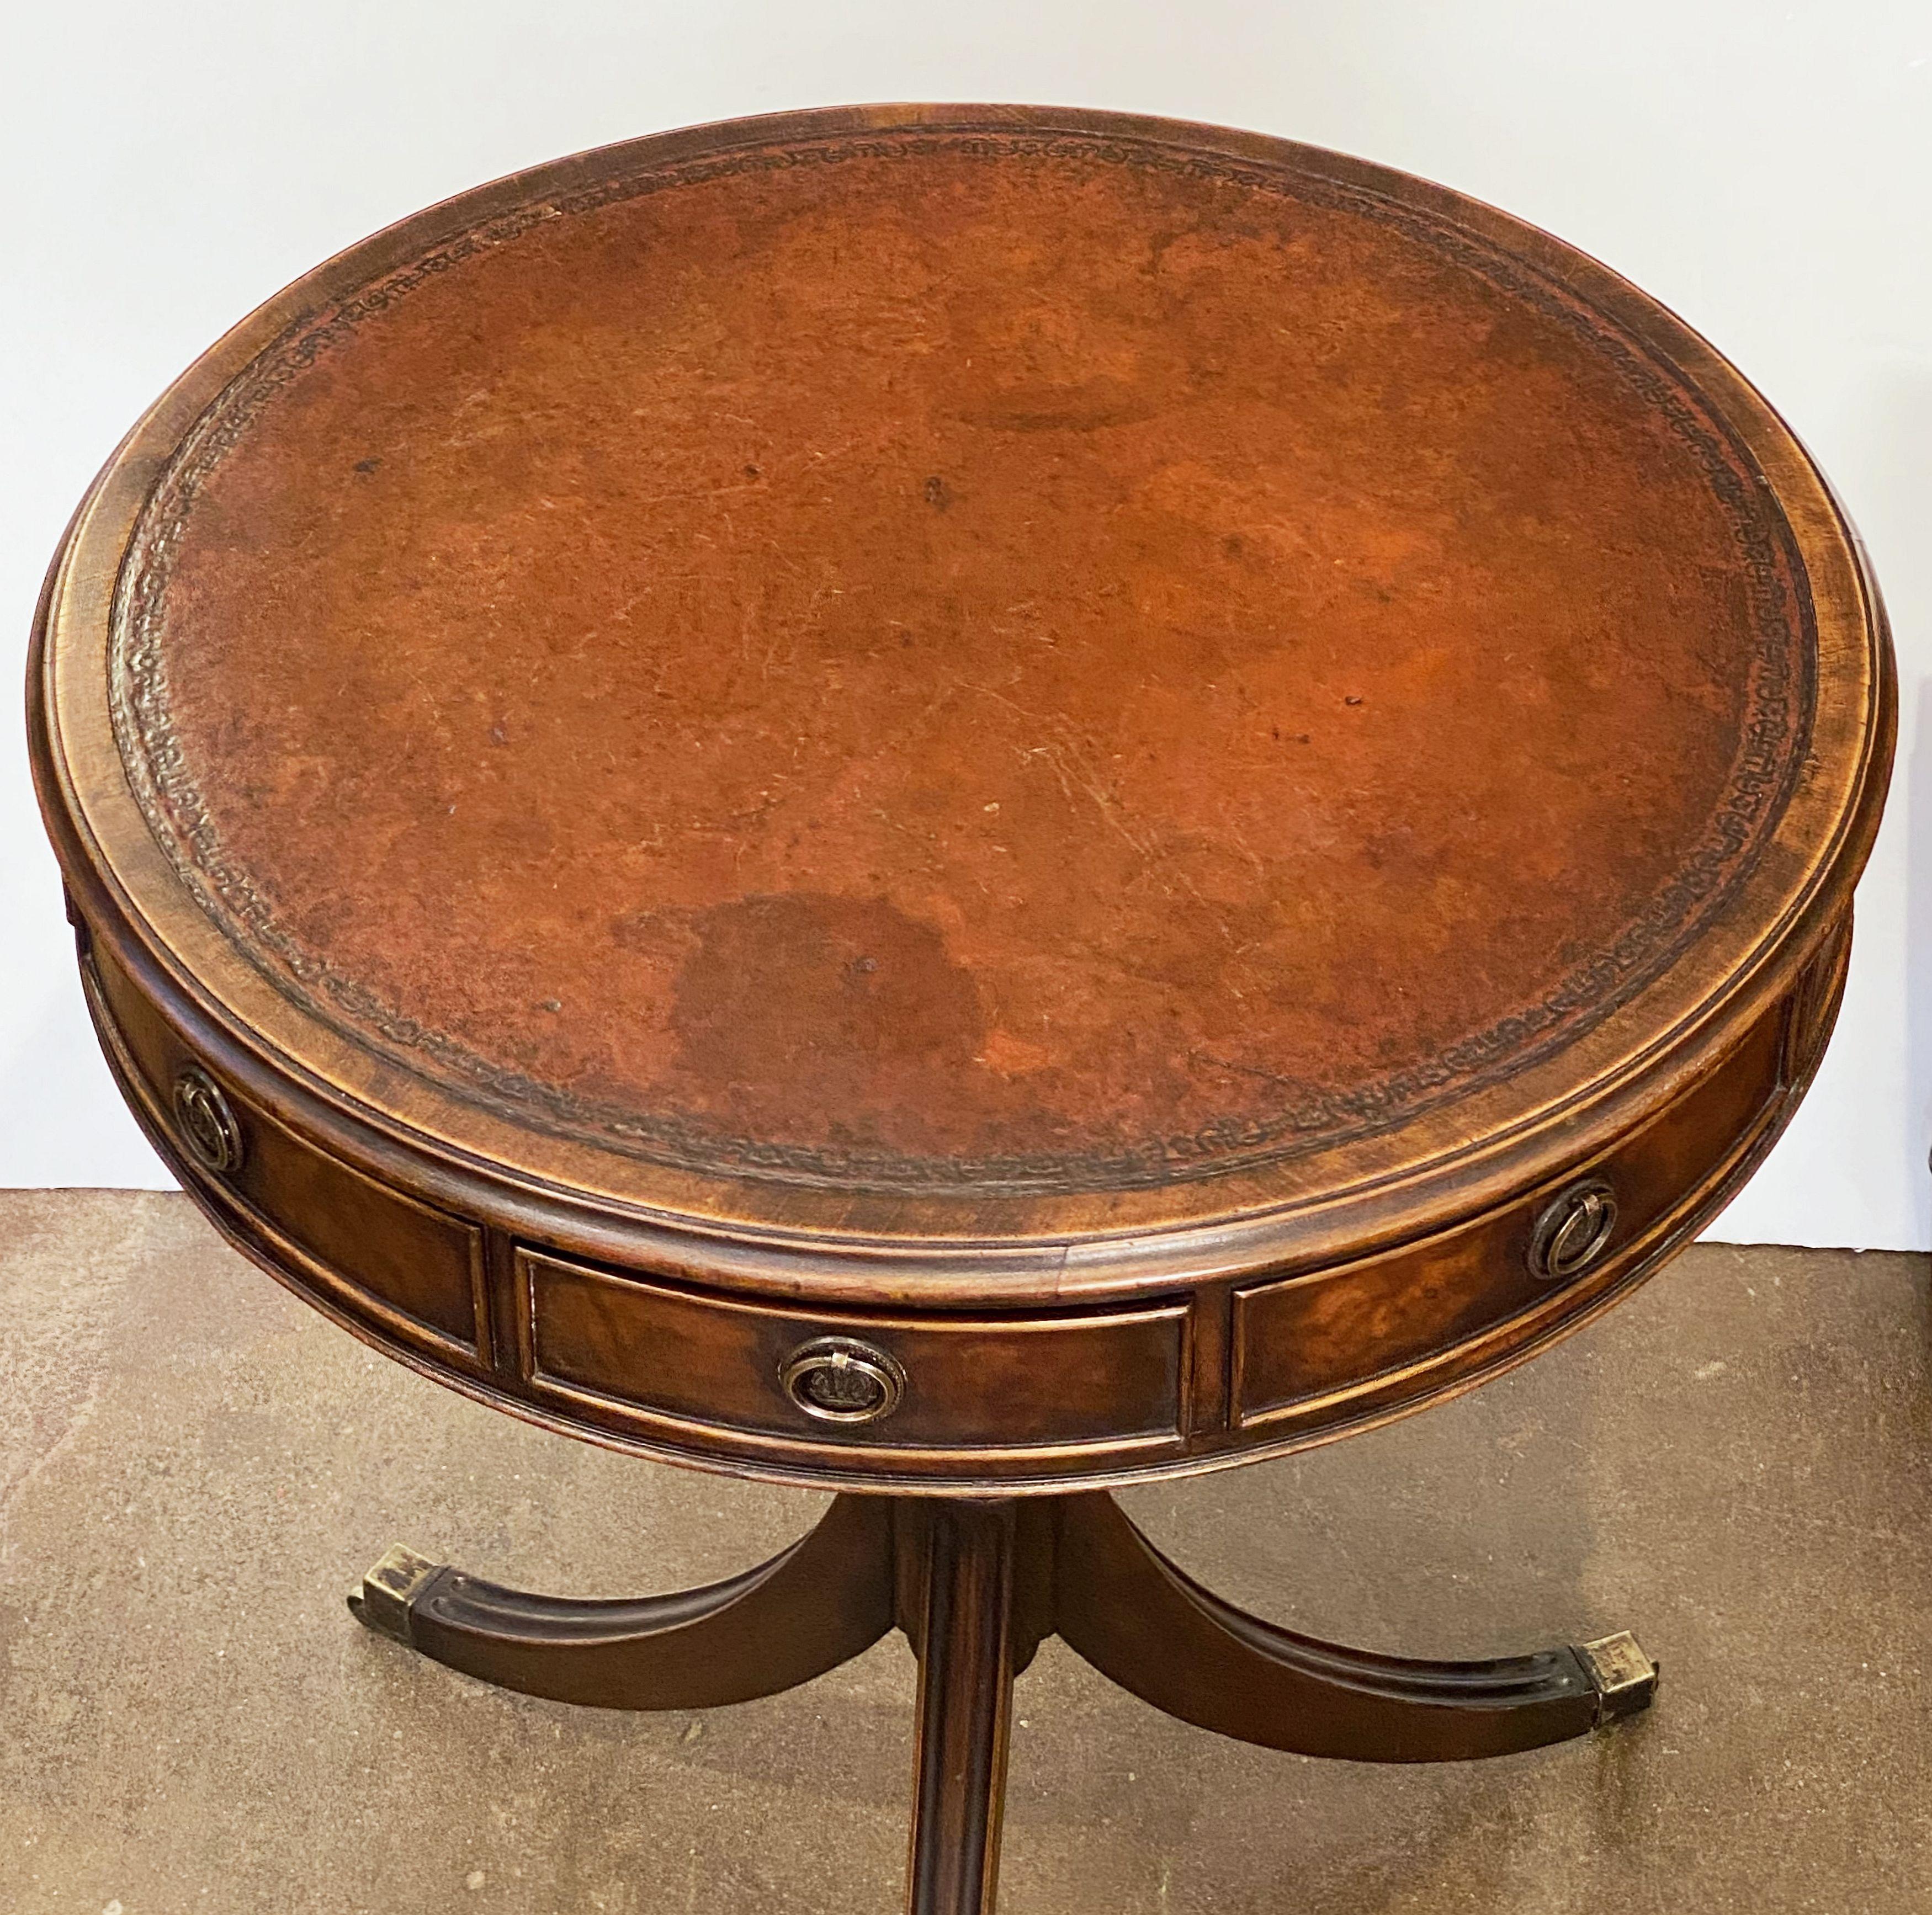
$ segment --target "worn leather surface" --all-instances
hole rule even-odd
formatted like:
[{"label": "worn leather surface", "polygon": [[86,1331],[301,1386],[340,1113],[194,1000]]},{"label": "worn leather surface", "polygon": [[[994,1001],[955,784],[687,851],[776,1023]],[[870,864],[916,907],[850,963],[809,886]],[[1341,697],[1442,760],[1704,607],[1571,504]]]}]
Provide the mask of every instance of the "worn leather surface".
[{"label": "worn leather surface", "polygon": [[524,1119],[674,1162],[870,1185],[1144,1182],[1335,1140],[1490,1082],[1578,1032],[1669,963],[1757,853],[1803,743],[1807,662],[1802,585],[1750,469],[1672,373],[1562,291],[1462,231],[1312,178],[1184,161],[1128,140],[903,133],[834,140],[626,181],[481,228],[298,329],[230,391],[154,495],[130,567],[114,667],[122,748],[152,823],[212,913],[283,987],[375,1049]]}]

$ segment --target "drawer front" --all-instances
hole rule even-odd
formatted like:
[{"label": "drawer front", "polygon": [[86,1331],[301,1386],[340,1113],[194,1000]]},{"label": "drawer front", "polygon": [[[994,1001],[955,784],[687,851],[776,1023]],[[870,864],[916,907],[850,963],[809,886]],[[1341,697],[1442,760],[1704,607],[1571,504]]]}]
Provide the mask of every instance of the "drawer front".
[{"label": "drawer front", "polygon": [[[1248,1286],[1235,1291],[1233,1317],[1233,1422],[1244,1428],[1310,1416],[1332,1422],[1348,1397],[1360,1395],[1365,1405],[1389,1397],[1375,1380],[1413,1373],[1413,1394],[1440,1389],[1460,1368],[1479,1368],[1488,1332],[1543,1312],[1556,1321],[1638,1266],[1721,1176],[1781,1102],[1786,1014],[1782,1005],[1766,1016],[1700,1085],[1613,1151],[1511,1206],[1427,1239],[1345,1266]],[[1572,1256],[1586,1251],[1597,1230],[1605,1232],[1598,1252],[1570,1273],[1550,1271],[1551,1240],[1574,1213],[1566,1247]],[[1603,1196],[1615,1202],[1614,1221],[1603,1223]],[[1595,1212],[1587,1208],[1591,1185],[1600,1186]]]},{"label": "drawer front", "polygon": [[288,1272],[357,1315],[415,1344],[478,1365],[486,1320],[481,1230],[376,1183],[250,1106],[232,1086],[218,1083],[114,964],[97,953],[84,964],[91,998],[116,1060],[137,1085],[151,1122],[163,1131],[199,1193]]},{"label": "drawer front", "polygon": [[527,1386],[558,1407],[640,1430],[730,1431],[791,1446],[801,1441],[878,1452],[1144,1449],[1179,1444],[1186,1371],[1186,1306],[1182,1303],[1095,1315],[982,1318],[796,1310],[718,1297],[522,1250],[518,1256],[518,1317]]}]

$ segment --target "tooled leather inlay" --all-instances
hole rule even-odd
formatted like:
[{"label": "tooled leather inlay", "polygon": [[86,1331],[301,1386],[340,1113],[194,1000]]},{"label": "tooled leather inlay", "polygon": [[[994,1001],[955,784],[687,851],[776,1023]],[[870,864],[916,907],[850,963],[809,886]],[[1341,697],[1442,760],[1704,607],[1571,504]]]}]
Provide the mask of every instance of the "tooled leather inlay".
[{"label": "tooled leather inlay", "polygon": [[518,1122],[695,1170],[879,1188],[1079,1190],[1156,1183],[1279,1158],[1396,1124],[1549,1056],[1660,974],[1722,905],[1773,827],[1802,752],[1810,707],[1809,605],[1785,524],[1746,454],[1684,380],[1560,284],[1448,220],[1336,180],[1120,136],[928,130],[806,139],[660,166],[489,219],[292,327],[236,379],[186,439],[146,505],[118,596],[110,691],[130,781],[184,885],[280,989],[369,1048]]}]

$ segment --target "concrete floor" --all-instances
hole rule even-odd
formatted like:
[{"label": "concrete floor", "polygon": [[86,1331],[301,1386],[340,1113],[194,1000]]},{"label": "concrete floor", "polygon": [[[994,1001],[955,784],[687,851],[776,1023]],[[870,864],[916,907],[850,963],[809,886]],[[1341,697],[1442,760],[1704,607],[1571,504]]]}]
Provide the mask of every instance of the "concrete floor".
[{"label": "concrete floor", "polygon": [[[394,1539],[505,1581],[584,1593],[636,1593],[714,1578],[764,1555],[808,1526],[822,1498],[643,1464],[522,1427],[370,1355],[225,1250],[180,1197],[146,1193],[0,1193],[0,1909],[9,1915],[374,1915],[373,1911],[885,1915],[901,1895],[914,1668],[899,1640],[788,1696],[704,1714],[628,1718],[504,1695],[410,1657],[354,1624],[341,1593]],[[1156,1540],[1232,1599],[1310,1630],[1411,1654],[1487,1654],[1634,1627],[1666,1673],[1651,1716],[1576,1743],[1486,1763],[1387,1770],[1254,1751],[1161,1718],[1050,1643],[1020,1685],[1005,1848],[1002,1915],[1580,1915],[1584,1911],[1922,1915],[1932,1907],[1932,1767],[1925,1674],[1932,1638],[1932,1407],[1925,1259],[1703,1247],[1570,1344],[1470,1398],[1329,1450],[1126,1498]]]}]

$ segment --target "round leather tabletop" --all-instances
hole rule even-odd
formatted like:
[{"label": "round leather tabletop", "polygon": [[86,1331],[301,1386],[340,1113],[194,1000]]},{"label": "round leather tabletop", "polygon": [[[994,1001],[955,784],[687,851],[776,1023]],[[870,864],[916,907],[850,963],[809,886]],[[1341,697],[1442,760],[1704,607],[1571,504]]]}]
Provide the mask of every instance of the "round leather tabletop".
[{"label": "round leather tabletop", "polygon": [[1600,266],[1508,217],[1401,175],[1281,142],[1102,115],[927,109],[796,116],[615,148],[458,199],[340,257],[231,335],[136,433],[91,547],[116,583],[94,625],[69,593],[73,649],[104,675],[118,768],[148,844],[114,863],[152,937],[243,1021],[376,1111],[557,1181],[694,1212],[1026,1233],[1300,1201],[1589,1111],[1751,978],[1868,839],[1883,700],[1876,617],[1829,496],[1774,414],[1688,329]]}]

